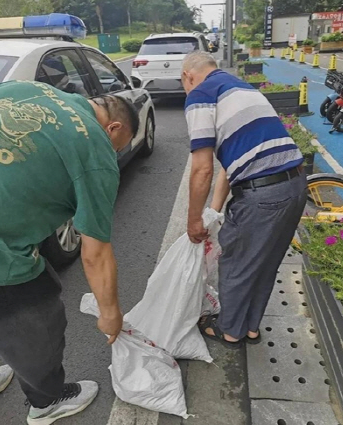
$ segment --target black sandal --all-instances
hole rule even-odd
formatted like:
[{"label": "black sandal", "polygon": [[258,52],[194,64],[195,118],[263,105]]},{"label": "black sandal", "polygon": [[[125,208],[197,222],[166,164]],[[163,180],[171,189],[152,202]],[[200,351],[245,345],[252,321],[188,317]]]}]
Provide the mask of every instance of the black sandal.
[{"label": "black sandal", "polygon": [[[217,322],[218,314],[213,316],[207,316],[200,319],[199,324],[199,328],[202,335],[207,338],[219,342],[227,348],[234,349],[240,349],[243,345],[243,341],[239,340],[235,342],[228,341],[224,338],[224,334],[219,328],[216,322]],[[205,330],[209,328],[212,329],[215,335],[209,335]]]},{"label": "black sandal", "polygon": [[252,338],[247,335],[246,336],[246,341],[247,343],[252,345],[256,345],[260,343],[262,339],[261,334],[259,329],[258,331],[258,336],[253,338]]}]

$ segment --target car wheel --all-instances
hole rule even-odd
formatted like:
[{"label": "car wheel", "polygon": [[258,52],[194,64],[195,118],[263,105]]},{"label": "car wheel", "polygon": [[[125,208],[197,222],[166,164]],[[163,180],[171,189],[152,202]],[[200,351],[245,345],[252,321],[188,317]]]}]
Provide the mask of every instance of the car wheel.
[{"label": "car wheel", "polygon": [[40,251],[42,254],[56,270],[58,270],[74,262],[80,253],[81,247],[81,234],[73,227],[73,221],[72,219],[57,229],[54,234],[45,240]]},{"label": "car wheel", "polygon": [[153,119],[151,114],[150,112],[147,118],[144,143],[142,147],[139,152],[140,157],[147,157],[151,155],[154,149],[155,137],[155,131]]}]

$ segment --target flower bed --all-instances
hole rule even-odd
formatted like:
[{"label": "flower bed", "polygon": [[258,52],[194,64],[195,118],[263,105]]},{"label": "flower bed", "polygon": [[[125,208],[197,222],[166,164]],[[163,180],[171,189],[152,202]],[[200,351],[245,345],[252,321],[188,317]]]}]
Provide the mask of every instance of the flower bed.
[{"label": "flower bed", "polygon": [[245,61],[249,60],[249,54],[247,53],[238,53],[237,56],[237,61]]},{"label": "flower bed", "polygon": [[317,152],[317,148],[313,146],[311,142],[315,138],[314,134],[307,130],[304,130],[299,124],[299,118],[295,115],[286,115],[280,114],[279,116],[285,127],[290,135],[298,146],[304,157],[304,168],[307,175],[313,174],[313,172],[315,153]]},{"label": "flower bed", "polygon": [[321,52],[330,52],[341,51],[343,48],[343,34],[342,34],[338,32],[325,36],[323,36],[321,40],[320,49]]},{"label": "flower bed", "polygon": [[244,76],[244,80],[255,88],[259,89],[262,84],[267,82],[267,76],[263,74],[260,74],[256,73],[254,74],[246,75]]},{"label": "flower bed", "polygon": [[299,115],[299,104],[300,92],[298,88],[294,86],[287,85],[281,84],[275,84],[266,82],[260,86],[260,90],[266,97],[275,109],[277,113],[282,114],[289,115]]},{"label": "flower bed", "polygon": [[303,244],[303,251],[309,256],[313,268],[310,272],[311,275],[319,277],[323,283],[329,284],[334,291],[336,299],[343,301],[343,224],[333,224],[325,223],[315,224],[310,221],[306,226],[309,236],[308,241]]},{"label": "flower bed", "polygon": [[263,72],[263,68],[264,62],[262,61],[245,61],[244,63],[243,61],[244,73],[245,75],[258,74],[262,74]]},{"label": "flower bed", "polygon": [[321,352],[324,358],[326,369],[336,393],[341,409],[343,409],[343,372],[342,368],[343,350],[343,309],[342,305],[343,289],[342,281],[343,269],[343,249],[342,230],[343,226],[339,225],[322,224],[318,225],[308,222],[306,226],[306,230],[301,232],[303,245],[304,271],[304,285],[311,316],[314,322],[321,348]]}]

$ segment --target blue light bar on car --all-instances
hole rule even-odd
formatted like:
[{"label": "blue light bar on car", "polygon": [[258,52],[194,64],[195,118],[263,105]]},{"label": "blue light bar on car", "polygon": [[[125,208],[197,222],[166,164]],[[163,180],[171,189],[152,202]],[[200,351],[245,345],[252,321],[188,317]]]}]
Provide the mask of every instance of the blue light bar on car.
[{"label": "blue light bar on car", "polygon": [[80,18],[67,14],[53,13],[49,15],[33,16],[10,18],[0,18],[0,35],[3,34],[9,35],[13,34],[42,35],[43,38],[45,35],[68,36],[74,38],[86,38],[86,27],[84,23]]}]

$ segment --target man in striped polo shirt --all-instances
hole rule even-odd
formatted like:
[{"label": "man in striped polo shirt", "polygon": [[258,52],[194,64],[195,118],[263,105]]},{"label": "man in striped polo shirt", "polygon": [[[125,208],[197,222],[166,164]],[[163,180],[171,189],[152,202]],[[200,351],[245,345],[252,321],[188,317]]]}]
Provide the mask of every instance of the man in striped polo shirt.
[{"label": "man in striped polo shirt", "polygon": [[217,68],[216,62],[210,54],[198,51],[190,54],[184,59],[182,79],[187,96],[186,105],[186,116],[191,141],[192,163],[190,182],[190,199],[188,217],[188,234],[192,243],[199,243],[208,237],[201,217],[210,189],[213,176],[213,153],[222,165],[216,185],[211,208],[221,211],[231,189],[233,197],[226,207],[225,222],[218,236],[223,252],[219,262],[219,296],[222,310],[218,318],[209,316],[200,326],[204,335],[220,341],[229,348],[240,348],[243,341],[256,344],[261,340],[259,327],[275,282],[276,274],[294,234],[305,206],[307,195],[306,175],[302,169],[303,156],[285,129],[272,106],[260,92],[245,82]]}]

